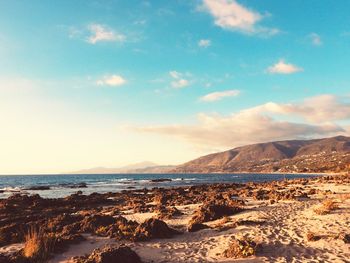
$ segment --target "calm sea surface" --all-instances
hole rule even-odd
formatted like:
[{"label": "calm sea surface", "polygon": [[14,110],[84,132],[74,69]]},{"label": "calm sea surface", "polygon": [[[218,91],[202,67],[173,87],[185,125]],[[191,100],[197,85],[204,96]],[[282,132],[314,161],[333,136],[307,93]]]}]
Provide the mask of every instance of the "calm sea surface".
[{"label": "calm sea surface", "polygon": [[[63,175],[14,175],[8,176],[0,175],[0,198],[4,198],[18,192],[23,193],[39,194],[43,197],[64,197],[80,190],[85,194],[89,194],[95,192],[103,193],[110,192],[117,192],[122,190],[161,187],[168,187],[185,186],[214,183],[230,183],[259,182],[288,179],[313,177],[318,175],[292,174],[106,174],[90,174],[80,175],[67,174]],[[48,190],[26,190],[30,187],[45,186],[51,188]],[[150,180],[164,178],[171,179],[171,181],[161,182],[153,182]]]}]

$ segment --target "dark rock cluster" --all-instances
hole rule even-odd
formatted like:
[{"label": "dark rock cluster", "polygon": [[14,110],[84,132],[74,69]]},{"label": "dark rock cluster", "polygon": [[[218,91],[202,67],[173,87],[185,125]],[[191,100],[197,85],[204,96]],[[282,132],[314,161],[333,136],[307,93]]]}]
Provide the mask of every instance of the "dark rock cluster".
[{"label": "dark rock cluster", "polygon": [[126,246],[122,245],[121,246],[115,247],[106,247],[102,249],[96,249],[88,256],[75,258],[73,261],[76,263],[142,263],[141,259],[140,258],[133,250]]},{"label": "dark rock cluster", "polygon": [[[305,179],[299,179],[293,180],[292,185],[290,180],[284,180],[275,182],[236,184],[215,184],[173,188],[168,189],[162,188],[131,190],[114,193],[84,195],[78,192],[64,198],[45,199],[37,195],[26,195],[16,194],[6,199],[0,199],[0,246],[23,242],[26,234],[32,226],[40,227],[42,231],[56,238],[54,252],[63,250],[69,245],[85,239],[82,234],[86,233],[114,238],[119,240],[142,241],[154,238],[168,238],[178,233],[160,219],[170,219],[182,214],[175,206],[191,204],[203,204],[200,208],[195,212],[187,231],[196,231],[206,227],[203,223],[240,212],[244,209],[244,198],[254,198],[258,200],[275,200],[290,199],[299,200],[315,193],[322,194],[322,190],[301,187],[312,182],[350,183],[350,175],[343,176],[327,176]],[[156,212],[158,219],[150,219],[140,224],[134,221],[128,220],[122,215],[127,209],[136,212]],[[5,255],[0,255],[0,262],[17,262],[3,259]],[[297,183],[300,187],[294,187]],[[348,236],[344,240],[348,241]]]}]

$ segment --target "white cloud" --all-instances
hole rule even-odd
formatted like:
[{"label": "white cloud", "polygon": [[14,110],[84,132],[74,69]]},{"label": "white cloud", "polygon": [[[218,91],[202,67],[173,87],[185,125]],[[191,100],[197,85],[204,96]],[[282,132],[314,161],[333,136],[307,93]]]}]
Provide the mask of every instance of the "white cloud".
[{"label": "white cloud", "polygon": [[182,74],[176,71],[170,71],[169,74],[172,78],[176,79],[180,78],[181,75]]},{"label": "white cloud", "polygon": [[181,77],[184,75],[183,74],[179,72],[175,71],[170,71],[169,74],[174,80],[171,82],[171,86],[178,89],[183,88],[189,86],[190,82],[186,79]]},{"label": "white cloud", "polygon": [[189,81],[185,79],[177,79],[179,80],[172,81],[171,84],[173,88],[183,88],[188,86],[189,85]]},{"label": "white cloud", "polygon": [[96,84],[100,86],[119,86],[123,85],[127,82],[122,76],[118,75],[109,75],[111,76],[106,76],[102,79],[97,81]]},{"label": "white cloud", "polygon": [[280,61],[275,64],[276,65],[270,66],[267,70],[268,72],[272,74],[291,74],[303,71],[303,69],[295,65],[286,63],[284,60],[280,60]]},{"label": "white cloud", "polygon": [[207,47],[211,46],[211,40],[207,39],[202,39],[198,41],[198,46],[203,48],[207,48]]},{"label": "white cloud", "polygon": [[248,34],[264,34],[265,36],[277,34],[279,31],[278,29],[272,28],[263,27],[257,24],[265,17],[257,12],[251,10],[238,3],[236,0],[203,0],[203,5],[204,9],[210,13],[214,17],[216,25],[224,29],[240,31],[240,32]]},{"label": "white cloud", "polygon": [[317,46],[321,46],[323,43],[321,38],[320,35],[319,35],[315,33],[312,33],[308,36],[311,41],[312,45]]},{"label": "white cloud", "polygon": [[99,24],[91,24],[88,28],[89,32],[90,30],[90,35],[86,41],[92,44],[97,44],[95,43],[105,41],[114,42],[121,42],[125,41],[126,37],[125,35],[116,32],[110,29],[103,25]]},{"label": "white cloud", "polygon": [[[329,95],[323,95],[321,96],[309,98],[298,104],[290,104],[268,103],[251,108],[245,109],[227,116],[215,114],[198,114],[197,122],[185,125],[181,124],[152,126],[134,127],[133,129],[139,132],[143,132],[159,134],[176,137],[201,147],[210,147],[213,149],[225,149],[252,143],[271,141],[302,138],[309,138],[329,136],[340,134],[348,134],[349,130],[349,126],[342,126],[333,121],[346,119],[350,118],[350,104],[337,100],[335,96]],[[295,114],[303,118],[303,121],[289,121]],[[286,120],[275,114],[286,115]]]},{"label": "white cloud", "polygon": [[296,115],[301,117],[310,122],[315,123],[327,122],[334,121],[345,120],[350,118],[350,102],[348,98],[347,102],[345,99],[341,100],[338,96],[328,94],[324,94],[318,96],[307,98],[303,101],[298,103],[288,103],[284,104],[280,103],[275,103],[271,102],[249,109],[250,111],[261,112],[267,112],[288,115]]},{"label": "white cloud", "polygon": [[341,127],[334,124],[312,125],[308,124],[276,120],[271,117],[255,113],[240,112],[229,116],[212,115],[204,114],[199,114],[197,123],[190,125],[173,125],[137,127],[136,130],[142,132],[148,132],[178,137],[196,145],[203,147],[216,147],[224,149],[236,146],[261,142],[319,136],[325,136],[345,131]]},{"label": "white cloud", "polygon": [[229,90],[225,91],[213,92],[201,97],[200,99],[201,101],[210,102],[217,101],[222,99],[226,97],[231,97],[238,96],[240,92],[239,90]]}]

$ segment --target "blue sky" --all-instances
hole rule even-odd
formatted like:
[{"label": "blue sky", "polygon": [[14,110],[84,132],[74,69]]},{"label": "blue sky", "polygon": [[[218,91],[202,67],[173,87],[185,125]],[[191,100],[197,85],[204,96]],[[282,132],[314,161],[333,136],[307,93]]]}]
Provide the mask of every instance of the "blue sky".
[{"label": "blue sky", "polygon": [[66,171],[97,166],[116,166],[147,160],[163,164],[176,164],[204,154],[248,143],[285,139],[320,137],[349,133],[350,106],[349,102],[350,30],[349,1],[286,1],[260,0],[126,1],[32,1],[0,1],[0,118],[3,128],[0,132],[3,141],[0,145],[0,173],[46,173]]}]

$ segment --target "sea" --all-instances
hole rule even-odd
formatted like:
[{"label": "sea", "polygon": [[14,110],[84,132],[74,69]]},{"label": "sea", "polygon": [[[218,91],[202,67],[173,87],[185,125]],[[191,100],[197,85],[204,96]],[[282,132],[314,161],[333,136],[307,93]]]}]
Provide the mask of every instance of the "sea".
[{"label": "sea", "polygon": [[[38,194],[42,197],[47,198],[55,198],[64,197],[80,191],[84,194],[115,192],[126,190],[161,187],[164,188],[196,185],[218,183],[234,183],[257,182],[266,182],[270,181],[300,178],[306,178],[320,176],[319,174],[248,174],[243,174],[78,174],[42,175],[0,175],[0,198],[6,198],[16,193],[29,194]],[[35,188],[40,187],[46,190],[33,190],[33,186]]]}]

